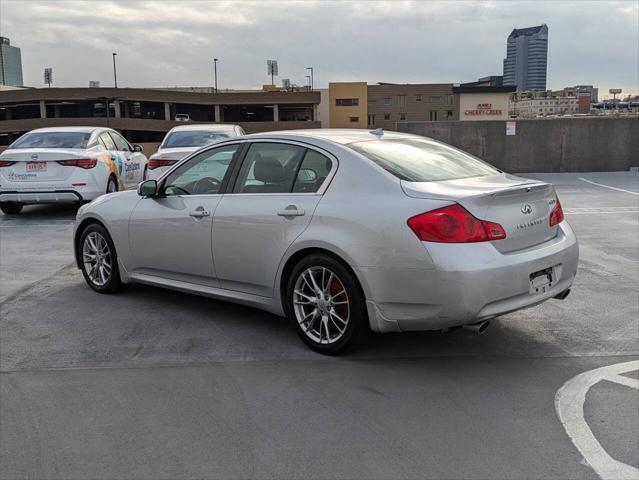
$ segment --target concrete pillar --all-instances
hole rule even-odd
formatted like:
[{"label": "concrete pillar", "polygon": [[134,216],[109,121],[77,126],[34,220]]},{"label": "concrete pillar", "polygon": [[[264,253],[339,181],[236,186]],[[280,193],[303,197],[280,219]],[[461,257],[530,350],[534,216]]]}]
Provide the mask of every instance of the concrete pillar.
[{"label": "concrete pillar", "polygon": [[274,105],[273,106],[273,121],[275,122],[279,122],[279,106],[280,105],[276,104]]},{"label": "concrete pillar", "polygon": [[214,105],[214,108],[215,122],[218,123],[222,121],[221,118],[221,110],[220,105]]},{"label": "concrete pillar", "polygon": [[42,118],[46,118],[47,116],[46,108],[46,104],[44,100],[42,100],[38,103],[40,104],[40,117]]},{"label": "concrete pillar", "polygon": [[165,120],[171,120],[171,105],[168,103],[164,103]]},{"label": "concrete pillar", "polygon": [[120,118],[121,116],[120,102],[116,100],[113,102],[114,106],[114,117],[116,118]]}]

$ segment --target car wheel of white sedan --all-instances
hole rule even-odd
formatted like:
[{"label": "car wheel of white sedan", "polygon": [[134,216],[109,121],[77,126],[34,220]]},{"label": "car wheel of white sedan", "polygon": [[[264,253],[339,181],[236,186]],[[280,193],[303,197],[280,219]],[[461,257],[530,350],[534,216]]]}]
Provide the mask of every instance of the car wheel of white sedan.
[{"label": "car wheel of white sedan", "polygon": [[106,193],[113,193],[118,191],[118,186],[116,180],[111,176],[108,181],[107,184]]},{"label": "car wheel of white sedan", "polygon": [[4,203],[0,203],[0,209],[4,214],[9,215],[16,215],[20,213],[22,211],[23,205],[18,203],[8,202],[2,202]]},{"label": "car wheel of white sedan", "polygon": [[288,310],[300,337],[312,348],[320,353],[331,354],[340,353],[353,347],[360,343],[369,331],[363,295],[356,279],[340,262],[328,256],[318,254],[309,256],[300,261],[294,269],[289,279],[287,291]]},{"label": "car wheel of white sedan", "polygon": [[94,290],[99,293],[114,293],[122,287],[117,261],[117,255],[112,241],[110,236],[104,227],[98,224],[90,224],[83,232],[81,236],[79,245],[83,276],[88,285]]}]

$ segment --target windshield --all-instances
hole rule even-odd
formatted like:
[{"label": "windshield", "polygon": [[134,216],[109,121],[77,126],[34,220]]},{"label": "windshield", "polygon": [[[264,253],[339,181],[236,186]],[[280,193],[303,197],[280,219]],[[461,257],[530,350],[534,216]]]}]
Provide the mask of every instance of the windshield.
[{"label": "windshield", "polygon": [[9,147],[15,149],[38,148],[82,149],[86,148],[88,142],[91,135],[91,132],[32,132],[22,136]]},{"label": "windshield", "polygon": [[184,131],[178,131],[170,133],[164,141],[161,148],[196,147],[202,146],[229,138],[229,134],[225,132],[201,130],[186,130]]},{"label": "windshield", "polygon": [[462,151],[434,141],[415,139],[394,139],[392,140],[377,140],[353,143],[348,146],[362,154],[399,178],[407,181],[418,182],[439,181],[498,174],[500,171],[486,163]]}]

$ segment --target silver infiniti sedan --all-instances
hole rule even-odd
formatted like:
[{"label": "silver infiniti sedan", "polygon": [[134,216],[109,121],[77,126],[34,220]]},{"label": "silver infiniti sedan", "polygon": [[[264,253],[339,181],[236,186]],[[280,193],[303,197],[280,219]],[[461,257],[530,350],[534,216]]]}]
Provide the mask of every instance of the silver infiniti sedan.
[{"label": "silver infiniti sedan", "polygon": [[92,290],[109,294],[134,281],[244,304],[289,317],[302,340],[321,353],[338,353],[359,344],[368,333],[442,329],[464,325],[483,330],[489,319],[555,298],[565,299],[573,282],[578,264],[578,242],[564,216],[553,185],[509,175],[462,151],[425,137],[380,131],[323,129],[257,134],[216,143],[185,158],[158,179],[142,182],[137,190],[104,195],[79,210],[74,235],[74,248],[78,267]]}]

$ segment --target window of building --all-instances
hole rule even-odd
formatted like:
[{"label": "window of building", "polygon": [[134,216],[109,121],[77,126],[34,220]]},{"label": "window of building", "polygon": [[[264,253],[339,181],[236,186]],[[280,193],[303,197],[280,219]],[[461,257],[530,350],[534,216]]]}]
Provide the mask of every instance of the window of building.
[{"label": "window of building", "polygon": [[405,121],[406,119],[406,113],[400,113],[399,116],[399,120],[401,121]]},{"label": "window of building", "polygon": [[370,126],[374,126],[375,124],[375,114],[368,114],[368,125]]},{"label": "window of building", "polygon": [[359,98],[346,98],[344,99],[336,99],[336,106],[359,106]]},{"label": "window of building", "polygon": [[437,121],[437,111],[429,111],[430,121]]},{"label": "window of building", "polygon": [[416,95],[415,97],[415,101],[417,102],[421,102],[422,100],[422,95]]},{"label": "window of building", "polygon": [[368,104],[369,107],[374,106],[375,106],[376,102],[376,100],[368,100],[367,104]]},{"label": "window of building", "polygon": [[429,99],[430,102],[433,103],[441,103],[442,101],[442,96],[430,96]]},{"label": "window of building", "polygon": [[359,117],[357,116],[352,116],[348,118],[351,123],[355,123],[359,122]]},{"label": "window of building", "polygon": [[453,111],[449,111],[451,110],[447,111],[447,119],[452,119],[453,117]]},{"label": "window of building", "polygon": [[383,102],[384,106],[391,106],[391,98],[389,97],[385,97],[384,99],[383,97]]},{"label": "window of building", "polygon": [[402,107],[406,106],[406,95],[398,95],[397,98],[397,106]]},{"label": "window of building", "polygon": [[454,101],[454,99],[453,95],[445,95],[446,105],[453,105]]},{"label": "window of building", "polygon": [[384,120],[389,120],[391,119],[391,115],[389,114],[384,114]]}]

